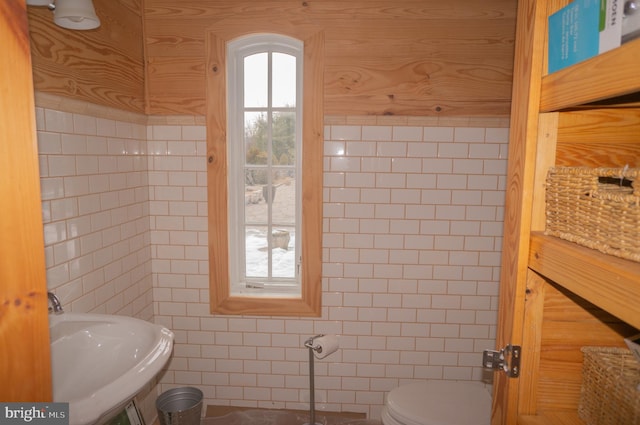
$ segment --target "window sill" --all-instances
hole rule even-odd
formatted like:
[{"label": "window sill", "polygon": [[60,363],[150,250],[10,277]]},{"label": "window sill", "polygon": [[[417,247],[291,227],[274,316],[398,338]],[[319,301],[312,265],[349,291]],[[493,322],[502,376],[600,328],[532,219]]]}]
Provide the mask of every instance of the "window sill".
[{"label": "window sill", "polygon": [[251,296],[230,296],[216,304],[212,304],[212,314],[237,315],[272,316],[289,316],[320,317],[321,313],[321,302],[320,297],[312,302],[301,298],[294,299],[275,296],[271,298]]}]

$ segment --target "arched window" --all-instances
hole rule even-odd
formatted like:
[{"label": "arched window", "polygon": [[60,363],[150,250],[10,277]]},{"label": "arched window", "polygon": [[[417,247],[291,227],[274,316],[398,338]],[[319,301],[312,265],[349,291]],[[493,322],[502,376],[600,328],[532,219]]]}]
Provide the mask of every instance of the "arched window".
[{"label": "arched window", "polygon": [[235,39],[227,44],[228,92],[228,132],[230,283],[231,295],[301,297],[301,269],[304,265],[301,256],[301,233],[302,131],[302,116],[303,44],[300,40],[275,34],[260,34]]},{"label": "arched window", "polygon": [[210,293],[212,312],[226,314],[317,316],[321,315],[323,110],[323,34],[315,25],[287,22],[251,21],[252,33],[248,33],[246,20],[232,18],[217,23],[207,38],[207,157]]}]

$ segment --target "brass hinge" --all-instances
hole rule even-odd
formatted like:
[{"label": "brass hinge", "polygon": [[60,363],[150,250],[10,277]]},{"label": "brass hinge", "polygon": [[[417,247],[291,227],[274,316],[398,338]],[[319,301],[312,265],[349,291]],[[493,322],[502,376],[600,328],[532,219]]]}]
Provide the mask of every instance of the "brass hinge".
[{"label": "brass hinge", "polygon": [[483,353],[483,367],[494,370],[502,370],[510,377],[518,378],[520,371],[521,346],[518,346],[510,344],[498,351],[494,350],[485,350]]}]

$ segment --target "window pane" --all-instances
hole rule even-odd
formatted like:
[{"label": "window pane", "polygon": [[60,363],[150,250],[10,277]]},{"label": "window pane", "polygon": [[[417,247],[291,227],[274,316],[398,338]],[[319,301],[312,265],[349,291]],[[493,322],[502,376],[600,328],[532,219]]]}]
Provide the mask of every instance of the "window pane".
[{"label": "window pane", "polygon": [[283,226],[275,228],[272,232],[272,260],[273,264],[272,269],[273,277],[278,278],[295,278],[296,267],[295,246],[295,227],[286,227]]},{"label": "window pane", "polygon": [[245,107],[264,107],[268,106],[268,55],[266,52],[245,57],[244,62],[244,101]]},{"label": "window pane", "polygon": [[272,132],[273,144],[273,161],[274,165],[294,165],[296,156],[296,124],[294,112],[275,112],[273,115],[273,128]]},{"label": "window pane", "polygon": [[258,112],[245,112],[244,117],[244,130],[246,165],[266,165],[268,156],[269,146],[269,131],[266,113]]},{"label": "window pane", "polygon": [[296,191],[296,181],[295,170],[292,168],[280,168],[273,171],[273,187],[272,220],[274,227],[288,225],[295,226],[296,212],[296,201],[295,197]]},{"label": "window pane", "polygon": [[267,202],[268,192],[268,171],[265,169],[251,168],[245,168],[245,183],[244,216],[247,225],[268,225],[268,206]]},{"label": "window pane", "polygon": [[296,107],[296,58],[291,55],[280,53],[273,53],[272,59],[273,63],[273,107]]},{"label": "window pane", "polygon": [[[247,226],[246,231],[246,277],[250,279],[263,279],[267,282],[271,278],[295,278],[296,267],[295,246],[295,228],[282,227],[272,230],[271,247],[271,252],[269,252],[267,242],[268,228],[260,226]],[[269,276],[269,263],[270,259],[272,264],[271,271],[271,276]]]},{"label": "window pane", "polygon": [[267,240],[266,236],[268,232],[266,227],[255,227],[247,226],[245,235],[246,247],[246,276],[249,278],[255,278],[268,277],[268,268],[269,254],[267,246]]},{"label": "window pane", "polygon": [[[295,230],[296,210],[295,194],[296,188],[295,170],[291,167],[278,168],[272,169],[270,181],[266,173],[266,169],[247,168],[245,173],[259,175],[259,178],[253,177],[255,181],[266,177],[266,183],[262,185],[246,185],[245,195],[246,273],[247,278],[263,278],[267,281],[272,278],[296,278]],[[267,240],[269,233],[271,238]]]}]

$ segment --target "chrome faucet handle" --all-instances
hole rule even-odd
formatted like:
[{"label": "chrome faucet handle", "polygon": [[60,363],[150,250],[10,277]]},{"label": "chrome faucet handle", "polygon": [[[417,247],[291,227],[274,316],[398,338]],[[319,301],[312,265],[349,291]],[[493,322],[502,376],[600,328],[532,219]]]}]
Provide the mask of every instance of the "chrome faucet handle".
[{"label": "chrome faucet handle", "polygon": [[62,314],[64,311],[59,300],[56,296],[56,295],[51,292],[47,292],[48,299],[49,301],[49,305],[48,309],[49,313],[58,314]]}]

